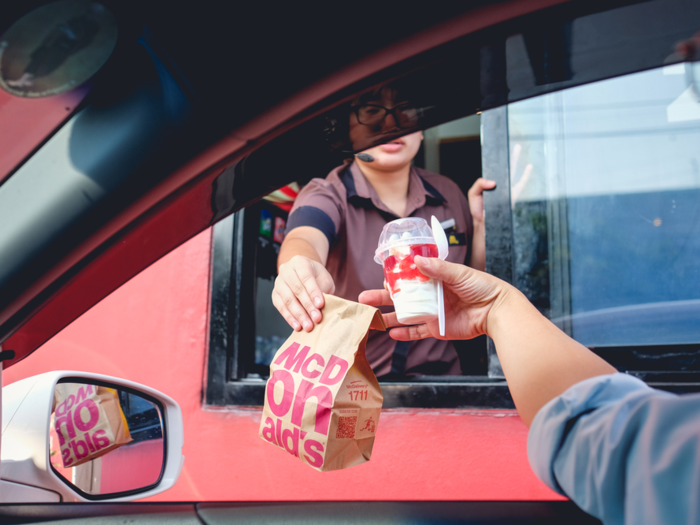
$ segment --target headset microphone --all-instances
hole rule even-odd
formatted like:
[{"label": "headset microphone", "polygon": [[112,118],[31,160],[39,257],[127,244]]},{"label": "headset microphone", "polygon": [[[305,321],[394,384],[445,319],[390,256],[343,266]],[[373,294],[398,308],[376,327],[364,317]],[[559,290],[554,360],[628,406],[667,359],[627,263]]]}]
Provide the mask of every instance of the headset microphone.
[{"label": "headset microphone", "polygon": [[360,160],[364,162],[372,162],[376,159],[370,155],[365,153],[354,154]]}]

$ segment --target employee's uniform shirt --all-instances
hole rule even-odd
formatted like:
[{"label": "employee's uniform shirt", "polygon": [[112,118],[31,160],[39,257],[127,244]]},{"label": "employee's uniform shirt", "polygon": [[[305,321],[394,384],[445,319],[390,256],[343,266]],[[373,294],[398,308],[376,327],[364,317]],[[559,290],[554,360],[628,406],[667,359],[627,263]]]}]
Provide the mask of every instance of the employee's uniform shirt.
[{"label": "employee's uniform shirt", "polygon": [[533,422],[528,439],[528,454],[531,466],[539,478],[554,490],[569,497],[581,508],[609,525],[624,524],[700,524],[700,394],[680,396],[653,389],[640,380],[625,374],[613,374],[592,378],[578,383],[540,409]]},{"label": "employee's uniform shirt", "polygon": [[[330,247],[326,268],[335,281],[335,295],[355,302],[362,291],[383,288],[384,276],[382,267],[373,260],[383,225],[398,218],[379,198],[375,189],[354,162],[337,167],[324,179],[314,179],[299,193],[287,223],[287,232],[299,226],[312,226],[323,232],[328,239]],[[471,250],[473,227],[468,201],[457,185],[448,178],[413,166],[410,171],[406,216],[425,218],[429,225],[432,214],[442,221],[453,218],[456,223],[455,231],[447,260],[464,265]],[[452,375],[461,373],[458,357],[452,342],[432,339],[412,342],[396,342],[385,332],[371,331],[367,346],[367,357],[378,377],[391,373],[397,374]],[[394,309],[382,307],[386,313]]]}]

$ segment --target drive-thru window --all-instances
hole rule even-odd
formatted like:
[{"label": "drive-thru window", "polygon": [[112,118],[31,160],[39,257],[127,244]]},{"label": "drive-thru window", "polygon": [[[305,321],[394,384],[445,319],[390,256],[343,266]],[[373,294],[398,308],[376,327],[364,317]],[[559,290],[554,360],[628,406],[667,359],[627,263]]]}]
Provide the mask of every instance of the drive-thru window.
[{"label": "drive-thru window", "polygon": [[[698,66],[674,56],[673,44],[695,31],[687,19],[688,3],[667,2],[661,15],[648,3],[575,16],[551,11],[544,17],[516,22],[462,39],[375,79],[374,86],[401,76],[402,82],[412,84],[419,99],[425,140],[414,164],[453,178],[465,193],[479,175],[497,181],[498,189],[485,195],[487,271],[517,285],[540,310],[568,333],[619,368],[672,391],[697,390],[700,376],[700,332],[694,320],[700,311],[700,283],[696,261],[700,253],[700,186]],[[261,405],[270,358],[292,331],[271,303],[277,256],[293,195],[313,177],[323,177],[351,150],[327,130],[343,119],[350,93],[331,110],[309,119],[293,132],[261,148],[232,170],[250,179],[276,170],[279,190],[219,223],[214,230],[211,318],[207,404]],[[484,338],[458,344],[463,376],[410,376],[384,385],[386,407],[513,407],[492,343]],[[284,157],[304,146],[312,152],[303,164],[285,165]],[[620,17],[638,20],[635,34],[613,31]]]}]

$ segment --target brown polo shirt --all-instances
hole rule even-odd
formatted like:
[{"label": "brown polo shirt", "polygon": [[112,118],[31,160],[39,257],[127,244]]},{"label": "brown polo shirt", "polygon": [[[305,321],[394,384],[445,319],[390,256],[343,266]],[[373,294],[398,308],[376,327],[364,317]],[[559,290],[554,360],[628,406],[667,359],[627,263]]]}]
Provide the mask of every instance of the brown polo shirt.
[{"label": "brown polo shirt", "polygon": [[[312,226],[322,231],[329,240],[330,249],[326,267],[335,281],[335,295],[356,302],[361,291],[383,288],[384,277],[382,267],[372,259],[384,224],[398,218],[379,198],[375,189],[354,162],[337,167],[324,179],[316,178],[303,188],[296,199],[287,223],[287,232],[299,226]],[[467,199],[456,184],[448,178],[416,167],[411,167],[406,216],[423,218],[429,222],[434,214],[441,222],[453,218],[456,223],[455,230],[462,245],[451,245],[447,261],[463,264],[468,260],[473,232],[472,219]],[[378,377],[388,374],[459,375],[461,370],[457,354],[452,343],[431,338],[410,343],[394,341],[386,332],[371,331],[367,346],[367,357]],[[382,310],[393,311],[392,306]]]}]

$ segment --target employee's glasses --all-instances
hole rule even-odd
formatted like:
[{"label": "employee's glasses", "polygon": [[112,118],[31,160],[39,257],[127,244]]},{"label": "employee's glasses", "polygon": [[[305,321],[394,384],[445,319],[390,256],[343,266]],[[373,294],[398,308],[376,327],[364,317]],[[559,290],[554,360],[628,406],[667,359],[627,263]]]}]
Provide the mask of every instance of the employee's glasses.
[{"label": "employee's glasses", "polygon": [[368,126],[375,126],[381,124],[388,115],[392,115],[398,127],[404,129],[416,126],[418,122],[418,111],[412,104],[402,104],[390,109],[384,107],[379,105],[366,104],[364,105],[353,106],[353,111],[356,115],[359,123]]}]

